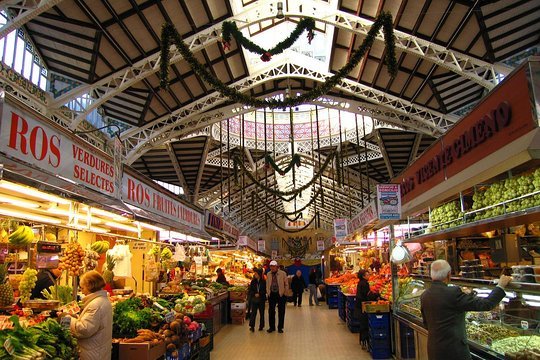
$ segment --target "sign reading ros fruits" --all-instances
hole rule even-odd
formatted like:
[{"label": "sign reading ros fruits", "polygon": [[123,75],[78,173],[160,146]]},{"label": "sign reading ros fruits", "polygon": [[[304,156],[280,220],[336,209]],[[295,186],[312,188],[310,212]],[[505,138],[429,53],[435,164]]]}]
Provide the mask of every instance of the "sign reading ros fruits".
[{"label": "sign reading ros fruits", "polygon": [[401,203],[400,184],[377,184],[377,198],[378,218],[384,220],[399,220],[401,217]]},{"label": "sign reading ros fruits", "polygon": [[97,154],[97,150],[81,141],[77,141],[70,136],[41,121],[35,116],[20,110],[4,102],[2,104],[0,130],[0,151],[13,158],[23,161],[55,175],[59,175],[94,190],[112,197],[117,197],[117,189],[115,185],[115,178],[120,175],[115,171],[112,159],[104,155]]},{"label": "sign reading ros fruits", "polygon": [[122,198],[125,202],[166,218],[180,223],[196,230],[203,230],[203,214],[156,190],[152,187],[137,179],[125,173],[122,180]]}]

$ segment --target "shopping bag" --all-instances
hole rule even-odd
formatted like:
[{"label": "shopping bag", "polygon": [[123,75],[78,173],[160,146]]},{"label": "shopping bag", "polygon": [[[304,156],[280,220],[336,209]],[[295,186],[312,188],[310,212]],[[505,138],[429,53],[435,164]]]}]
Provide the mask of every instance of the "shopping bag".
[{"label": "shopping bag", "polygon": [[317,287],[317,299],[321,298],[322,296],[320,289]]}]

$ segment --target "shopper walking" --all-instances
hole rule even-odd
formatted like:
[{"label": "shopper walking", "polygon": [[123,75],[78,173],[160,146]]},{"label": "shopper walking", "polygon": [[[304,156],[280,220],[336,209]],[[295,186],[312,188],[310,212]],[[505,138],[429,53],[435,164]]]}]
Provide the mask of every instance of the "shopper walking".
[{"label": "shopper walking", "polygon": [[366,350],[368,348],[369,336],[368,315],[362,309],[362,302],[374,300],[378,298],[377,294],[370,291],[370,287],[367,278],[367,270],[361,269],[358,273],[359,282],[357,286],[357,290],[355,308],[355,313],[356,317],[359,321],[359,328],[360,332],[359,336],[360,344],[362,345],[362,349]]},{"label": "shopper walking", "polygon": [[309,291],[309,305],[311,306],[315,305],[320,306],[317,294],[317,271],[315,267],[313,267],[310,272],[309,277],[309,283],[308,287]]},{"label": "shopper walking", "polygon": [[433,360],[450,358],[468,360],[471,356],[467,342],[465,323],[465,313],[471,311],[487,311],[495,307],[505,296],[504,287],[511,282],[512,277],[501,275],[498,284],[486,298],[477,297],[471,294],[465,294],[459,287],[447,285],[450,280],[451,268],[449,263],[444,260],[436,260],[431,265],[431,277],[433,281],[431,285],[421,296],[421,310],[424,324],[428,331],[428,359]]},{"label": "shopper walking", "polygon": [[295,276],[293,276],[291,283],[291,288],[293,292],[293,300],[294,306],[301,306],[303,293],[306,288],[306,284],[304,279],[303,278],[301,270],[297,270]]},{"label": "shopper walking", "polygon": [[270,263],[270,271],[267,275],[266,287],[268,296],[269,308],[269,325],[268,334],[276,330],[275,323],[276,305],[278,308],[278,332],[283,333],[286,303],[286,294],[289,289],[289,284],[286,272],[278,268],[278,264],[274,259]]},{"label": "shopper walking", "polygon": [[266,282],[263,277],[262,269],[256,268],[249,288],[250,304],[250,317],[249,321],[250,331],[254,332],[255,323],[256,321],[257,314],[258,312],[260,317],[259,324],[259,331],[263,331],[265,324],[265,314],[264,316],[266,297]]}]

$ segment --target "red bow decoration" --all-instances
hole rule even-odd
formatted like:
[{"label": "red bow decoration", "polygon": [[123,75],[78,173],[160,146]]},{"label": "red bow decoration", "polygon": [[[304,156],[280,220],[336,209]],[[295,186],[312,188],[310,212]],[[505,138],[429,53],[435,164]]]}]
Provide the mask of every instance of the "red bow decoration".
[{"label": "red bow decoration", "polygon": [[269,52],[265,52],[260,58],[263,62],[267,62],[271,60],[272,54]]},{"label": "red bow decoration", "polygon": [[222,45],[224,50],[230,50],[230,42],[224,41],[223,40]]}]

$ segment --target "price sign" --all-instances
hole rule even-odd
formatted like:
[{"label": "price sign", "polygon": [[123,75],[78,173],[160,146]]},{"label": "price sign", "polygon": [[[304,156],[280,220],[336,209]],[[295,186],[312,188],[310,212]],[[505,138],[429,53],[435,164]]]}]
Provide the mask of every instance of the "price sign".
[{"label": "price sign", "polygon": [[487,319],[490,320],[494,319],[493,318],[492,313],[488,313],[487,315]]},{"label": "price sign", "polygon": [[71,318],[70,316],[65,316],[60,319],[60,324],[64,329],[68,329],[70,328]]},{"label": "price sign", "polygon": [[521,328],[525,330],[528,330],[529,329],[529,325],[528,321],[524,320],[522,320],[521,323]]},{"label": "price sign", "polygon": [[172,322],[175,318],[176,314],[174,311],[171,311],[166,314],[165,314],[164,318],[165,316],[165,321],[168,323]]},{"label": "price sign", "polygon": [[14,347],[11,342],[11,339],[9,338],[7,338],[4,343],[3,346],[6,351],[9,355],[13,355],[14,351]]}]

